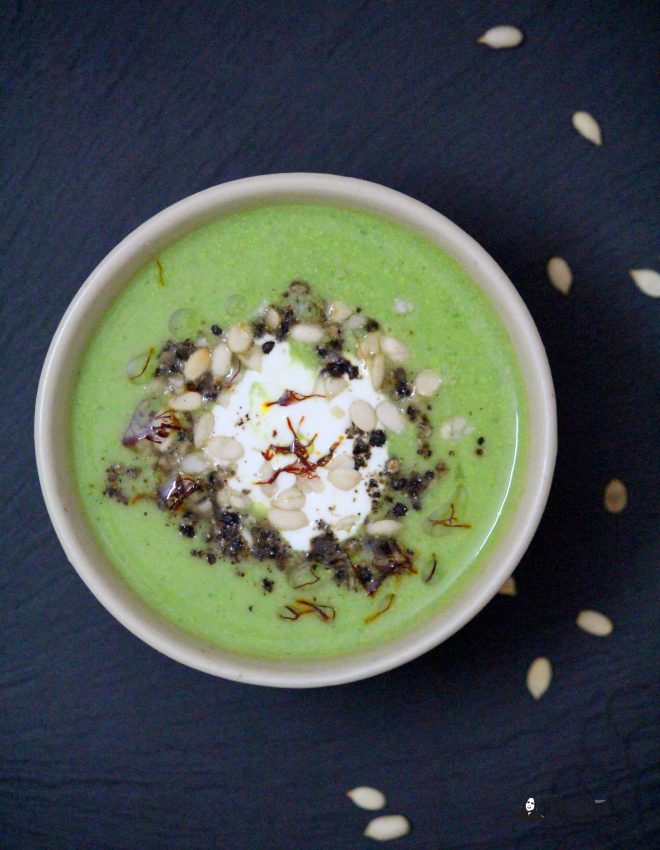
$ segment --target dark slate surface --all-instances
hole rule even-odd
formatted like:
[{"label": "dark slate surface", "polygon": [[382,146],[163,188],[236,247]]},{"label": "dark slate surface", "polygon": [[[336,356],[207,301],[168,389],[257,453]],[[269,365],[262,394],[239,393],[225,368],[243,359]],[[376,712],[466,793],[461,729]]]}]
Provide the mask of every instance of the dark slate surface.
[{"label": "dark slate surface", "polygon": [[[659,828],[657,724],[657,429],[658,303],[635,289],[627,269],[658,266],[658,132],[653,61],[659,23],[652,2],[256,2],[7,2],[2,4],[2,294],[3,408],[2,615],[0,846],[14,850],[270,848],[316,850],[372,847],[361,835],[369,816],[348,803],[343,792],[359,782],[385,790],[392,811],[408,814],[415,832],[394,846],[417,848],[650,848]],[[479,617],[443,646],[397,671],[352,686],[303,692],[269,690],[219,681],[167,660],[131,636],[102,609],[67,564],[42,505],[33,460],[31,424],[39,368],[61,314],[88,273],[121,237],[164,206],[209,185],[245,175],[288,170],[326,171],[368,178],[400,189],[438,208],[478,239],[509,273],[532,311],[549,351],[559,402],[560,452],[555,484],[541,529],[518,571],[519,597],[495,599]],[[499,23],[516,23],[527,33],[524,47],[499,53],[473,43],[486,28]],[[535,704],[524,686],[526,667],[540,653],[552,658],[556,676],[547,696]],[[613,637],[602,641],[576,630],[573,619],[582,606],[603,610],[616,622]],[[546,283],[545,262],[555,252],[566,257],[575,271],[574,289],[566,300]],[[573,132],[569,118],[575,109],[591,110],[602,124],[606,144],[599,150]],[[603,485],[617,475],[630,485],[630,508],[617,517],[602,510]],[[530,794],[546,814],[542,823],[524,823],[520,812]]]}]

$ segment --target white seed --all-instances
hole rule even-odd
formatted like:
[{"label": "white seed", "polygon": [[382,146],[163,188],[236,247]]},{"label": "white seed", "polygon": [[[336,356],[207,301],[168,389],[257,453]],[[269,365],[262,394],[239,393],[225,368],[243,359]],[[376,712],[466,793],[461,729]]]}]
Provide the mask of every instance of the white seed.
[{"label": "white seed", "polygon": [[346,323],[346,327],[351,330],[357,330],[365,326],[367,321],[366,317],[362,314],[355,313],[347,319]]},{"label": "white seed", "polygon": [[385,375],[385,359],[383,353],[378,353],[372,360],[369,366],[369,374],[371,383],[374,390],[379,390],[382,386]]},{"label": "white seed", "polygon": [[202,397],[200,393],[193,391],[188,391],[172,399],[170,403],[171,408],[178,411],[192,411],[199,408],[202,403]]},{"label": "white seed", "polygon": [[184,369],[184,376],[187,381],[195,381],[199,378],[209,369],[211,362],[211,354],[207,348],[199,348],[192,354],[186,362]]},{"label": "white seed", "polygon": [[215,417],[209,410],[201,415],[195,424],[195,429],[193,434],[193,438],[196,449],[203,449],[213,435],[213,429],[215,426]]},{"label": "white seed", "polygon": [[297,477],[293,473],[285,472],[285,471],[280,473],[277,479],[277,487],[279,492],[281,493],[297,485]]},{"label": "white seed", "polygon": [[299,510],[286,510],[278,508],[272,508],[268,513],[268,521],[275,527],[283,531],[293,531],[302,528],[308,524],[308,520],[305,514]]},{"label": "white seed", "polygon": [[295,341],[306,344],[317,344],[323,339],[323,329],[320,325],[301,323],[292,327],[290,331],[290,337]]},{"label": "white seed", "polygon": [[297,510],[303,507],[305,503],[305,495],[297,486],[293,486],[277,494],[273,501],[274,506],[286,510]]},{"label": "white seed", "polygon": [[456,416],[443,423],[440,429],[441,437],[446,440],[457,441],[474,432],[475,428],[464,417]]},{"label": "white seed", "polygon": [[305,493],[313,492],[318,493],[325,491],[325,484],[321,478],[307,478],[303,477],[298,480],[297,486]]},{"label": "white seed", "polygon": [[212,373],[215,378],[225,378],[230,370],[231,365],[232,353],[226,344],[222,342],[213,350],[211,365],[211,369]]},{"label": "white seed", "polygon": [[206,447],[208,452],[215,458],[222,461],[234,461],[239,459],[243,456],[244,452],[243,446],[234,438],[226,436],[215,436],[210,438]]},{"label": "white seed", "polygon": [[381,351],[381,335],[378,331],[368,333],[361,339],[356,348],[356,354],[360,359],[367,360],[373,357]]},{"label": "white seed", "polygon": [[600,126],[590,113],[583,111],[576,111],[572,117],[572,122],[573,126],[578,133],[586,139],[599,146],[602,146],[602,134]]},{"label": "white seed", "polygon": [[376,412],[378,420],[384,428],[399,434],[405,428],[405,420],[403,416],[396,406],[392,402],[384,401],[378,404],[376,408]]},{"label": "white seed", "polygon": [[354,460],[352,455],[342,453],[343,454],[336,454],[327,466],[328,471],[335,469],[354,469]]},{"label": "white seed", "polygon": [[353,309],[340,300],[331,303],[328,308],[327,313],[329,320],[336,323],[341,323],[347,320],[353,313]]},{"label": "white seed", "polygon": [[350,404],[349,411],[349,415],[354,425],[363,431],[372,431],[376,425],[376,414],[372,405],[362,399],[356,399]]},{"label": "white seed", "polygon": [[567,262],[562,257],[556,256],[550,259],[547,264],[547,275],[553,287],[563,294],[567,295],[571,287],[573,279],[572,271]]},{"label": "white seed", "polygon": [[630,271],[630,274],[638,288],[645,294],[651,297],[660,297],[660,274],[656,271],[652,269],[635,269]]},{"label": "white seed", "polygon": [[340,468],[331,470],[328,474],[328,481],[338,489],[345,491],[351,490],[359,484],[361,479],[360,473],[354,469],[348,469]]},{"label": "white seed", "polygon": [[613,630],[613,624],[610,618],[605,615],[594,610],[587,609],[580,612],[576,619],[577,626],[584,631],[594,636],[605,637],[611,634]]},{"label": "white seed", "polygon": [[395,313],[400,315],[404,315],[410,313],[414,310],[414,305],[410,302],[404,299],[400,298],[395,298],[393,308]]},{"label": "white seed", "polygon": [[386,799],[384,794],[380,791],[374,788],[367,786],[359,786],[348,791],[347,795],[357,807],[367,810],[376,810],[384,808],[386,804]]},{"label": "white seed", "polygon": [[237,354],[241,354],[247,352],[252,344],[252,333],[246,325],[240,324],[235,324],[229,330],[227,336],[227,345],[230,350]]},{"label": "white seed", "polygon": [[441,385],[442,381],[441,377],[435,372],[431,370],[421,370],[418,374],[415,380],[415,390],[418,395],[425,397],[429,397],[435,395],[438,391]]},{"label": "white seed", "polygon": [[195,452],[185,456],[181,462],[181,467],[182,471],[194,475],[206,472],[209,468],[209,462],[206,456],[200,452]]},{"label": "white seed", "polygon": [[265,315],[265,322],[267,326],[270,330],[275,330],[280,326],[281,322],[281,318],[279,312],[272,307],[269,307]]},{"label": "white seed", "polygon": [[383,336],[381,340],[381,347],[384,354],[394,363],[401,364],[407,360],[409,356],[409,349],[402,341],[390,336]]},{"label": "white seed", "polygon": [[[268,481],[273,476],[274,472],[272,465],[268,462],[264,462],[260,468],[258,475],[258,481]],[[259,486],[259,492],[263,493],[266,497],[271,497],[276,490],[275,484],[263,484]]]},{"label": "white seed", "polygon": [[261,348],[257,346],[253,346],[246,354],[239,355],[240,362],[249,369],[259,372],[262,370],[263,352]]},{"label": "white seed", "polygon": [[517,596],[517,587],[515,578],[511,576],[505,580],[505,581],[498,591],[499,594],[510,596]]},{"label": "white seed", "polygon": [[334,398],[344,391],[348,385],[346,380],[342,378],[326,378],[324,382],[324,390],[323,394],[328,398]]},{"label": "white seed", "polygon": [[410,831],[410,823],[404,816],[398,815],[386,815],[371,820],[363,834],[368,837],[378,841],[386,841],[396,839],[408,834]]},{"label": "white seed", "polygon": [[399,533],[403,529],[403,524],[395,520],[387,519],[372,521],[368,524],[366,529],[369,534],[376,536],[388,536]]},{"label": "white seed", "polygon": [[496,49],[506,49],[515,47],[519,45],[523,42],[524,36],[522,31],[516,27],[508,25],[500,25],[487,30],[476,42]]},{"label": "white seed", "polygon": [[547,691],[552,679],[552,666],[550,661],[544,657],[539,657],[533,661],[528,670],[526,680],[527,688],[534,699],[538,700]]},{"label": "white seed", "polygon": [[356,515],[349,515],[344,517],[343,517],[332,526],[335,532],[350,532],[360,518]]},{"label": "white seed", "polygon": [[606,485],[604,493],[604,505],[606,510],[611,513],[618,513],[626,509],[628,497],[626,485],[618,479],[613,479]]}]

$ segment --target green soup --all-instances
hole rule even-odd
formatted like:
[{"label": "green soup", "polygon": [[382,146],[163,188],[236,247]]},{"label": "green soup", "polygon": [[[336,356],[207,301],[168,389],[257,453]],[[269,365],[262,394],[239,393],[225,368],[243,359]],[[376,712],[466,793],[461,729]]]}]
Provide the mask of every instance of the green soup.
[{"label": "green soup", "polygon": [[[344,654],[390,640],[439,611],[480,570],[505,526],[520,491],[526,453],[527,406],[519,367],[510,340],[484,295],[452,258],[419,236],[371,214],[318,205],[295,204],[256,208],[229,216],[198,229],[175,242],[136,274],[105,314],[81,358],[72,407],[70,446],[82,507],[108,559],[129,586],[153,609],[191,634],[236,652],[274,658],[314,658]],[[409,347],[408,374],[431,368],[443,378],[440,390],[423,406],[429,422],[427,457],[420,456],[411,421],[401,432],[388,435],[387,450],[410,470],[439,469],[417,511],[407,502],[400,541],[411,556],[412,570],[386,579],[375,594],[348,588],[323,571],[305,591],[296,590],[274,562],[246,560],[238,566],[221,557],[211,564],[190,554],[195,542],[179,532],[179,525],[152,499],[125,505],[106,496],[105,470],[112,464],[136,464],[135,450],[122,445],[122,435],[131,413],[144,395],[146,378],[127,379],[126,362],[171,338],[172,316],[190,333],[216,322],[223,329],[252,315],[261,303],[277,301],[292,280],[307,280],[321,297],[360,306],[362,314],[377,318],[381,332],[402,340]],[[287,619],[280,615],[304,592],[334,618],[313,615]],[[447,421],[470,426],[448,436]],[[399,403],[406,416],[406,396]]]}]

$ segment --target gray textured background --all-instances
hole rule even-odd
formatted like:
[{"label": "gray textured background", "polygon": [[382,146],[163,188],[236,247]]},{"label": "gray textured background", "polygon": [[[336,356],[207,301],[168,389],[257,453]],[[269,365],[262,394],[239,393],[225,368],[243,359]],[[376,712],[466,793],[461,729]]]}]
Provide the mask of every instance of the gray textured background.
[{"label": "gray textured background", "polygon": [[[658,266],[657,5],[640,2],[188,2],[111,2],[3,2],[1,16],[1,183],[3,410],[0,446],[3,478],[0,706],[0,847],[16,849],[337,850],[371,847],[361,834],[368,817],[343,796],[355,783],[375,784],[415,826],[412,835],[393,846],[416,848],[651,848],[658,830],[657,659],[658,303],[636,290],[627,269]],[[101,608],[67,564],[46,516],[34,469],[31,428],[38,372],[62,311],[90,271],[125,234],[163,207],[208,185],[250,174],[289,170],[329,171],[372,179],[409,193],[443,212],[477,238],[509,273],[532,312],[548,349],[559,397],[560,451],[555,484],[539,533],[517,572],[519,597],[498,597],[473,622],[439,649],[396,671],[352,686],[304,692],[273,691],[215,680],[163,658],[126,632]],[[497,23],[514,23],[526,31],[524,47],[499,53],[474,44],[482,31]],[[552,658],[556,677],[544,699],[535,704],[523,685],[528,664],[540,653]],[[581,607],[601,609],[614,619],[615,634],[603,641],[576,630],[573,620]],[[556,252],[568,258],[576,277],[568,299],[551,289],[545,277],[545,262]],[[575,109],[589,109],[602,124],[605,144],[598,150],[572,131],[569,118]],[[630,508],[617,517],[602,510],[602,487],[615,475],[630,485]],[[531,793],[547,815],[543,823],[524,823],[520,812]]]}]

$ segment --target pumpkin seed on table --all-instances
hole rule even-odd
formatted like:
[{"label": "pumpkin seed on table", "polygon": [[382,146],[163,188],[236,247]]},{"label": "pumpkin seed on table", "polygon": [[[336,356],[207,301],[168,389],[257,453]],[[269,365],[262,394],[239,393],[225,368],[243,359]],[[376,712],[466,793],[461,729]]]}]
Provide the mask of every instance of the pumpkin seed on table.
[{"label": "pumpkin seed on table", "polygon": [[502,595],[513,596],[517,596],[517,586],[515,578],[512,576],[508,577],[497,592]]},{"label": "pumpkin seed on table", "polygon": [[498,25],[486,31],[476,42],[485,45],[493,49],[509,49],[520,45],[524,39],[524,34],[519,28],[508,25]]},{"label": "pumpkin seed on table", "polygon": [[611,634],[613,630],[613,624],[610,618],[603,614],[594,610],[587,609],[580,611],[576,619],[576,623],[579,628],[592,635],[600,637],[605,637]]},{"label": "pumpkin seed on table", "polygon": [[568,294],[571,288],[573,280],[572,270],[566,261],[562,257],[556,256],[548,260],[547,269],[547,275],[553,287],[564,295]]},{"label": "pumpkin seed on table", "polygon": [[537,700],[541,698],[549,688],[552,678],[552,666],[550,661],[545,657],[539,657],[533,661],[528,670],[526,680],[527,687],[533,698]]},{"label": "pumpkin seed on table", "polygon": [[582,136],[589,141],[598,146],[602,146],[602,134],[600,126],[594,117],[590,113],[583,111],[576,111],[572,117],[572,123],[575,130]]},{"label": "pumpkin seed on table", "polygon": [[368,837],[378,841],[384,841],[393,840],[402,837],[410,832],[410,823],[404,816],[398,815],[384,815],[371,820],[363,834]]},{"label": "pumpkin seed on table", "polygon": [[639,290],[650,297],[660,297],[660,274],[656,271],[652,269],[632,269],[630,274]]},{"label": "pumpkin seed on table", "polygon": [[380,791],[372,787],[366,786],[359,786],[348,791],[347,795],[357,807],[367,810],[376,810],[384,808],[386,804],[386,799],[384,794]]},{"label": "pumpkin seed on table", "polygon": [[618,513],[624,510],[627,506],[628,496],[626,485],[618,479],[612,479],[606,486],[604,492],[604,506],[607,511],[611,513]]}]

